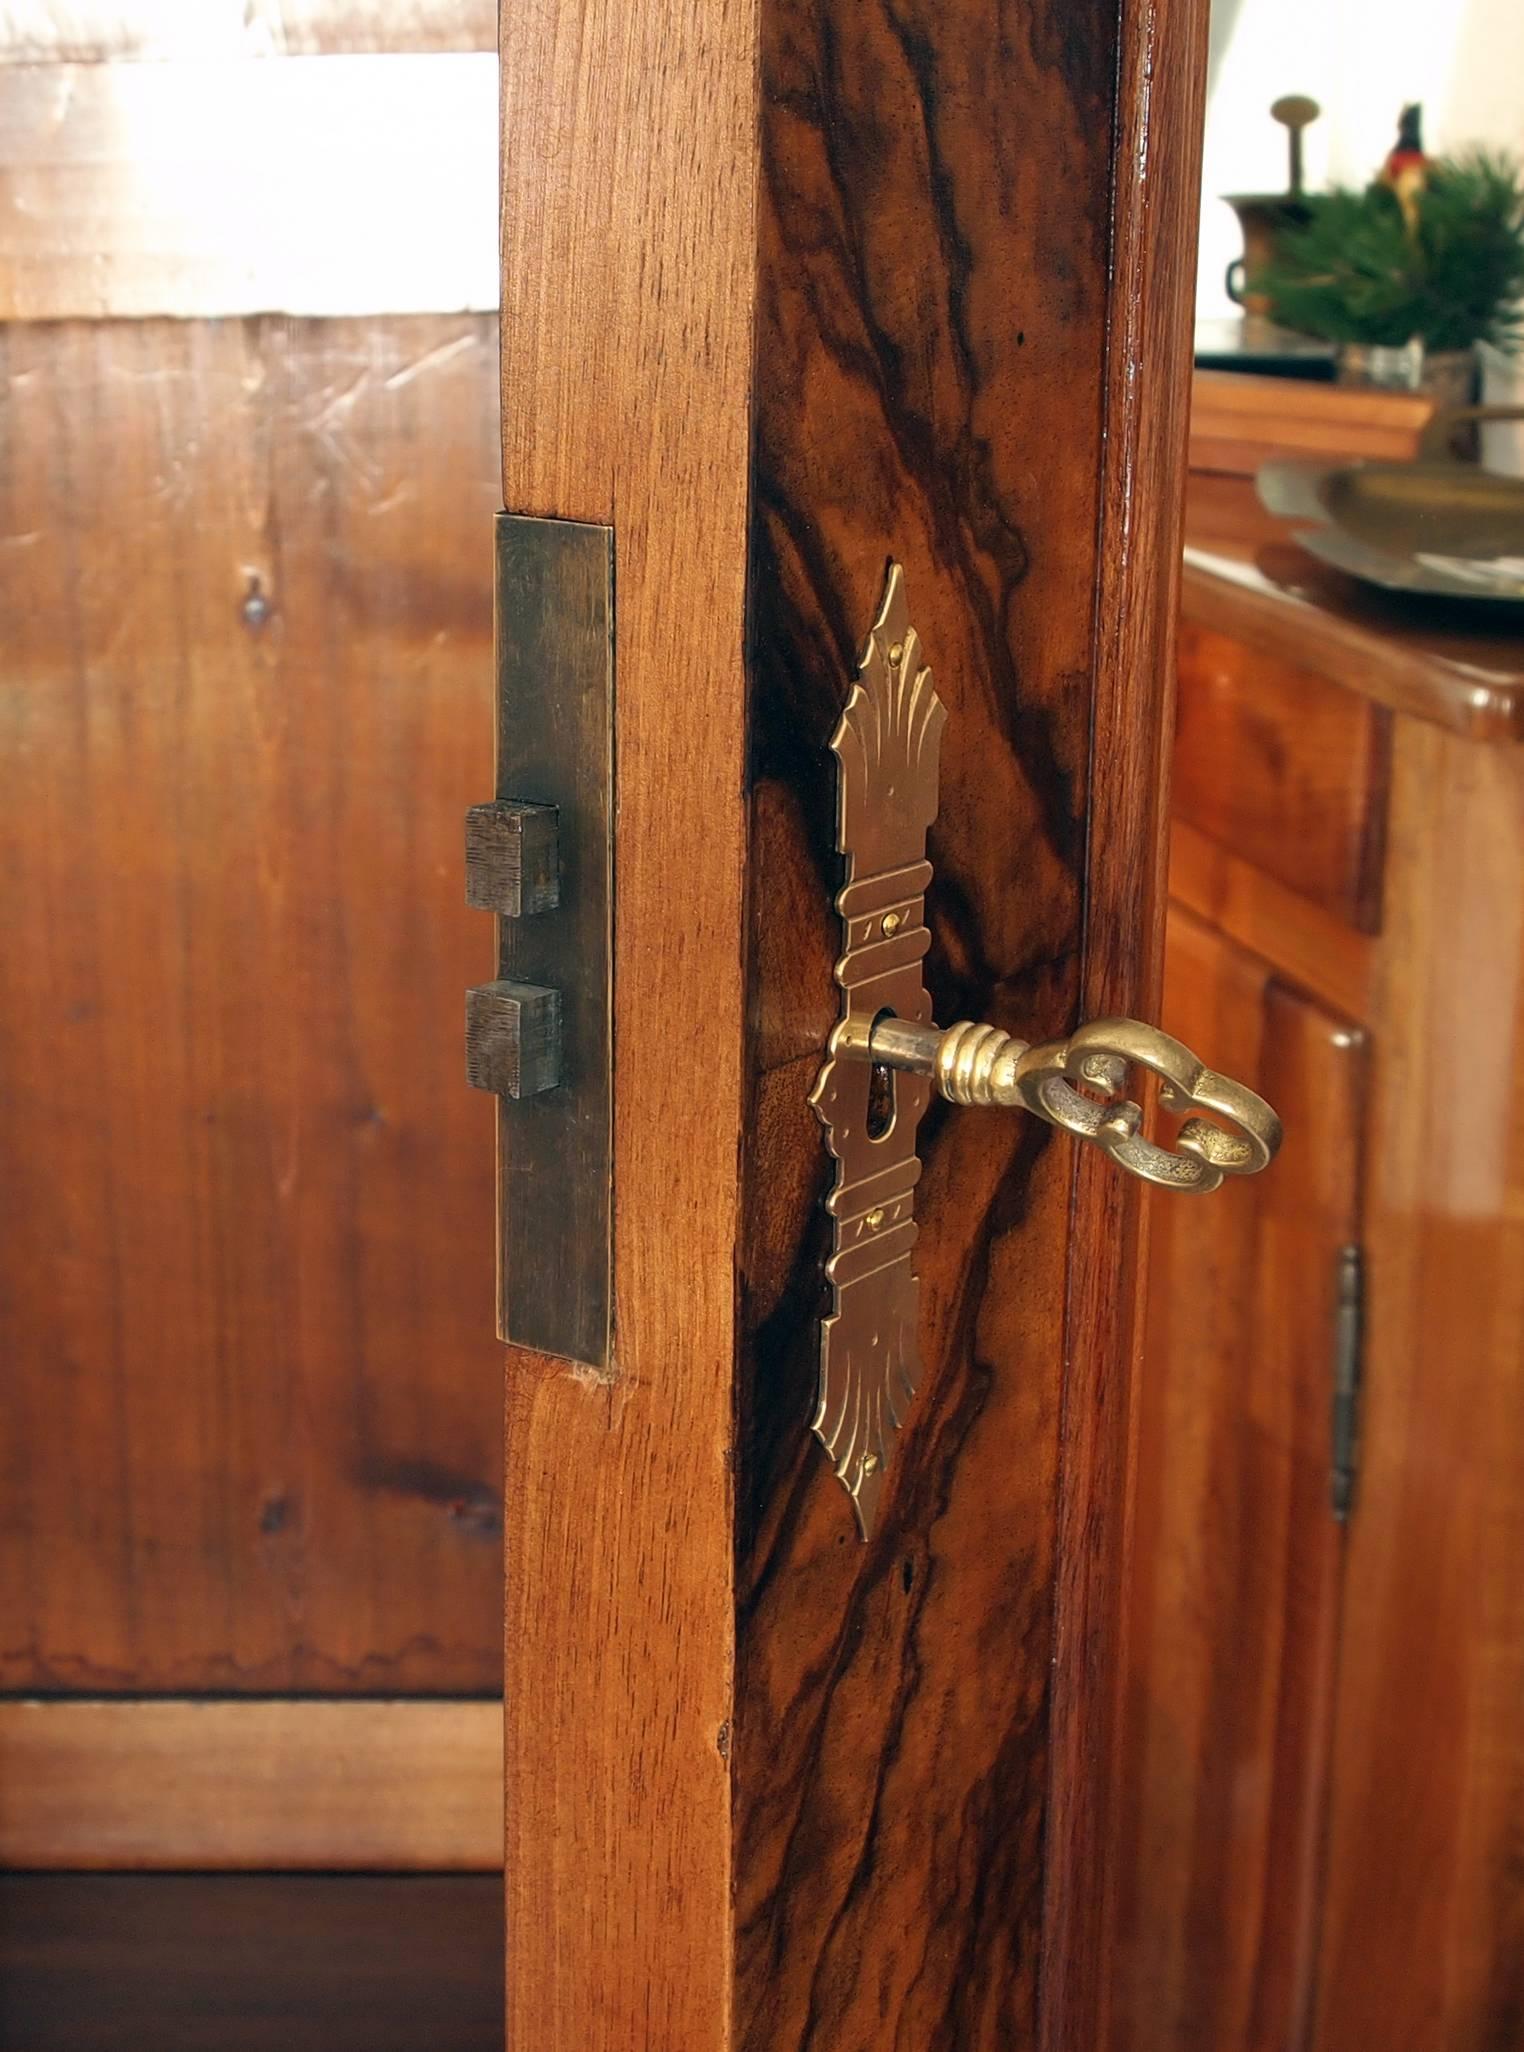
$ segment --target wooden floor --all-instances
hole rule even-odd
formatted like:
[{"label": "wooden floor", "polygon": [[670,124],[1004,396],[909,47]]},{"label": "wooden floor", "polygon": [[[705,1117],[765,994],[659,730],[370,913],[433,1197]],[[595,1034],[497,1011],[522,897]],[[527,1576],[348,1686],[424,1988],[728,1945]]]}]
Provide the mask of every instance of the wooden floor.
[{"label": "wooden floor", "polygon": [[350,2052],[500,2052],[503,2042],[502,1886],[498,1876],[42,1875],[0,1875],[0,2052]]}]

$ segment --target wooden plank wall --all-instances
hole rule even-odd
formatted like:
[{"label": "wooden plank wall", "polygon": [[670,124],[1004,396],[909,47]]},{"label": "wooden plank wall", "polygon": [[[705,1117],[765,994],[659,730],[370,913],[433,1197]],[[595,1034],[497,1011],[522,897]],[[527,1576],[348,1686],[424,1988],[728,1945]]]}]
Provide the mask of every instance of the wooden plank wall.
[{"label": "wooden plank wall", "polygon": [[462,1087],[460,993],[489,939],[460,907],[459,815],[487,774],[494,412],[494,322],[478,315],[389,323],[109,323],[0,329],[8,449],[0,484],[0,610],[6,621],[0,751],[18,775],[0,827],[8,941],[0,1006],[0,1140],[11,1218],[0,1243],[0,1333],[7,1544],[0,1552],[0,1683],[19,1690],[453,1690],[496,1686],[499,1369],[492,1312],[490,1107]]},{"label": "wooden plank wall", "polygon": [[[0,965],[0,1618],[0,1777],[12,1797],[68,1763],[63,1711],[88,1717],[132,1862],[290,1859],[314,1793],[301,1702],[274,1707],[289,1744],[232,1745],[182,1703],[189,1696],[496,1697],[500,1690],[501,1364],[493,1317],[491,1106],[462,1083],[460,993],[489,966],[491,935],[461,904],[459,817],[491,779],[491,517],[499,496],[495,317],[447,310],[357,319],[240,318],[120,319],[19,319],[18,275],[0,262],[0,911],[8,941]],[[46,103],[48,83],[159,59],[170,88],[204,58],[299,58],[334,82],[353,51],[396,51],[399,65],[452,65],[495,48],[495,9],[474,0],[389,11],[372,0],[166,8],[81,3],[0,7],[0,128]],[[407,1783],[409,1799],[365,1827],[402,1861],[435,1771],[482,1810],[453,1847],[426,1831],[431,1863],[496,1860],[498,1773],[479,1747],[480,1705],[434,1701],[372,1730],[359,1704],[341,1742],[369,1811]],[[225,1799],[145,1838],[151,1795],[138,1770],[170,1735],[194,1776],[218,1762]],[[82,1819],[10,1803],[3,1858],[43,1864],[91,1857]],[[259,1794],[261,1844],[233,1845],[241,1792]],[[421,252],[401,235],[390,246],[400,307]],[[0,187],[0,242],[23,232],[15,180]],[[104,126],[94,178],[131,185]],[[90,191],[57,181],[60,218]],[[344,1829],[334,1827],[321,1856],[342,1864]]]}]

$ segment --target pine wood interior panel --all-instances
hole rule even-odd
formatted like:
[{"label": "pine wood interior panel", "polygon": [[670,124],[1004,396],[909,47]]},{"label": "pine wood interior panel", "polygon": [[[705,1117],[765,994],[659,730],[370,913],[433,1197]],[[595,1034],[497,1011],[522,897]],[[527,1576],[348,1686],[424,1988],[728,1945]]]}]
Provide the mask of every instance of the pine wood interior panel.
[{"label": "pine wood interior panel", "polygon": [[1233,637],[1186,620],[1180,629],[1177,738],[1173,764],[1173,814],[1363,933],[1379,928],[1390,715],[1364,698]]},{"label": "pine wood interior panel", "polygon": [[0,1684],[11,1691],[494,1691],[499,1684],[499,1355],[493,1338],[491,1106],[461,1083],[459,993],[482,963],[482,931],[461,905],[459,823],[490,751],[490,532],[496,492],[494,322],[455,316],[382,321],[71,324],[0,329],[6,458],[0,478],[0,748],[11,771],[0,833],[7,946],[0,969],[0,1137],[8,1204],[0,1251],[0,1613],[6,1618]]},{"label": "pine wood interior panel", "polygon": [[1122,1780],[1131,1797],[1126,1817],[1115,2045],[1130,2052],[1285,2052],[1304,2041],[1311,1995],[1319,1903],[1319,1856],[1339,1610],[1343,1534],[1329,1503],[1334,1311],[1339,1250],[1357,1239],[1365,1057],[1360,1031],[1284,984],[1264,962],[1175,907],[1169,924],[1164,1025],[1270,1098],[1285,1119],[1287,1139],[1272,1176],[1230,1190],[1218,1205],[1159,1204],[1153,1217],[1137,1462],[1138,1478]]},{"label": "pine wood interior panel", "polygon": [[377,1699],[53,1699],[0,1701],[0,1867],[22,1869],[180,1870],[198,1868],[488,1870],[501,1867],[502,1710],[499,1700]]},{"label": "pine wood interior panel", "polygon": [[508,510],[615,526],[614,1187],[614,1373],[609,1377],[515,1349],[508,1354],[506,1684],[508,2037],[522,2052],[629,2052],[632,2046],[729,2052],[734,1429],[735,1262],[742,1123],[743,623],[754,268],[756,21],[753,0],[567,0],[503,8],[503,501]]}]

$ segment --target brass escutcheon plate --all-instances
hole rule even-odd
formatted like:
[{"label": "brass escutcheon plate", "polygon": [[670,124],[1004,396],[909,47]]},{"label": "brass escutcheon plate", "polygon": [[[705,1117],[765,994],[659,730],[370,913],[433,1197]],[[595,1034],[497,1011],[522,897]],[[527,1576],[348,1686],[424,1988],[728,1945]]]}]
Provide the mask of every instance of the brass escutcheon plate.
[{"label": "brass escutcheon plate", "polygon": [[854,685],[830,744],[838,762],[837,850],[847,859],[847,880],[836,901],[843,925],[843,951],[834,969],[843,1007],[811,1098],[838,1168],[827,1206],[833,1222],[833,1250],[826,1267],[834,1303],[821,1331],[819,1397],[813,1426],[854,1506],[863,1539],[872,1534],[896,1437],[919,1381],[918,1286],[911,1260],[915,1243],[914,1190],[920,1171],[916,1132],[933,1090],[926,1076],[877,1070],[866,1054],[873,1022],[886,1012],[908,1021],[929,1021],[932,1007],[920,968],[930,944],[923,895],[932,875],[925,838],[937,811],[940,741],[946,717],[909,616],[902,568],[893,563]]}]

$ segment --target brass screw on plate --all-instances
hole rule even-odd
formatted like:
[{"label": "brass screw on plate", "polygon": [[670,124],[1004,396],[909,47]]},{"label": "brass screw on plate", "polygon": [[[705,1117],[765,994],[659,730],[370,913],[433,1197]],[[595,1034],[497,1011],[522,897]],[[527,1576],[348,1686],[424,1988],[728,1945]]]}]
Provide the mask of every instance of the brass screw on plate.
[{"label": "brass screw on plate", "polygon": [[881,924],[881,931],[887,937],[892,937],[899,929],[903,922],[903,915],[895,910],[884,915]]},{"label": "brass screw on plate", "polygon": [[872,1209],[866,1216],[865,1223],[870,1230],[876,1231],[883,1225],[886,1215],[885,1210],[881,1207]]},{"label": "brass screw on plate", "polygon": [[903,659],[903,643],[897,641],[889,648],[889,660],[892,666],[898,666]]}]

